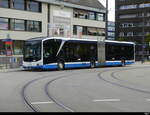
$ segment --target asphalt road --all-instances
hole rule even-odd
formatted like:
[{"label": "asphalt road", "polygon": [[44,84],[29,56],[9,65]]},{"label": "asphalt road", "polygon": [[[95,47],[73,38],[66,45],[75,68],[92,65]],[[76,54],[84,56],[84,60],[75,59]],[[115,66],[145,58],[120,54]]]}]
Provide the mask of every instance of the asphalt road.
[{"label": "asphalt road", "polygon": [[16,71],[4,72],[0,72],[0,112],[150,112],[150,65],[145,65],[135,64],[130,66],[122,67],[113,67],[90,69],[77,69],[61,71],[44,71],[40,72],[36,71],[22,71],[20,70]]}]

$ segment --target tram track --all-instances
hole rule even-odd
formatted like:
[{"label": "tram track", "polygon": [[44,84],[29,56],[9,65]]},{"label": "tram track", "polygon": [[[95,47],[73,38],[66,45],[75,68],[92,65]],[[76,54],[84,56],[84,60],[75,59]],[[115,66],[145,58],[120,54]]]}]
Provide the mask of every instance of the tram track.
[{"label": "tram track", "polygon": [[150,94],[150,91],[138,88],[128,86],[124,84],[121,84],[117,82],[112,82],[114,81],[106,80],[108,79],[103,77],[105,76],[102,76],[102,74],[107,72],[111,72],[110,77],[118,81],[122,81],[122,82],[126,83],[130,84],[128,83],[132,84],[133,83],[117,78],[117,76],[115,74],[119,72],[127,71],[127,70],[142,69],[146,69],[150,68],[150,66],[148,67],[139,67],[129,68],[125,69],[127,68],[123,69],[115,70],[116,71],[110,70],[103,71],[99,73],[98,72],[98,77],[99,79],[104,81],[108,83],[116,86],[119,87],[125,88],[130,90],[139,92],[143,93]]},{"label": "tram track", "polygon": [[74,112],[75,111],[71,109],[71,108],[60,102],[53,96],[51,94],[48,90],[49,85],[54,82],[58,80],[66,77],[67,76],[64,76],[57,78],[50,81],[45,85],[45,91],[47,95],[49,98],[50,99],[54,102],[59,106],[70,112]]},{"label": "tram track", "polygon": [[[63,78],[71,77],[69,76],[73,74],[75,74],[71,72],[71,74],[69,69],[69,73],[67,69],[67,71],[63,71],[63,73],[57,74],[53,76],[53,79],[52,79],[45,84],[45,88],[44,88],[46,96],[58,106],[69,112],[74,112],[74,110],[72,110],[72,109],[68,107],[64,104],[60,102],[53,96],[52,96],[48,90],[49,85],[54,82]],[[27,85],[26,83],[22,89],[21,95],[22,95],[24,101],[30,109],[34,112],[40,112],[40,109],[37,109],[32,103],[30,99],[29,101],[27,94],[29,92],[26,92],[27,88],[29,88],[30,85],[34,84],[34,83],[39,81],[42,80],[49,78],[51,77],[48,75],[44,75],[46,76],[41,76],[41,77],[28,82]],[[76,76],[78,74],[78,70],[77,72],[75,70],[76,75],[75,73]],[[63,74],[65,75],[62,75]]]},{"label": "tram track", "polygon": [[[56,99],[51,93],[50,91],[49,93],[49,87],[53,82],[57,82],[55,81],[68,77],[66,76],[61,76],[63,77],[59,77],[52,80],[48,82],[47,83],[45,86],[45,91],[50,100],[51,100],[57,104],[59,106],[63,108],[69,112],[75,112],[75,111],[61,102]],[[85,72],[88,73],[92,73],[90,72]],[[96,71],[97,71],[97,70],[96,69]]]},{"label": "tram track", "polygon": [[[69,77],[73,77],[70,75],[75,75],[73,74],[77,75],[81,73],[78,71],[71,72],[71,70],[67,71],[69,70],[65,71],[61,71],[64,73],[57,74],[52,77],[51,75],[51,77],[48,75],[41,76],[41,77],[28,82],[27,85],[26,83],[22,89],[21,95],[22,95],[24,101],[30,109],[34,112],[40,112],[40,109],[37,109],[32,103],[30,99],[29,101],[27,94],[29,92],[25,91],[30,87],[30,85],[34,84],[34,83],[39,81],[42,80],[50,78],[53,78],[49,81],[45,83],[47,84],[44,84],[45,88],[44,86],[44,91],[46,95],[50,100],[51,101],[55,103],[58,107],[60,107],[65,110],[69,112],[75,112],[75,111],[61,102],[53,96],[49,90],[49,87],[50,85],[58,80]],[[86,73],[91,73],[91,70],[90,72],[86,71]],[[65,75],[62,75],[63,74]]]},{"label": "tram track", "polygon": [[[71,108],[67,106],[55,97],[55,95],[52,95],[50,89],[49,91],[50,86],[49,88],[50,85],[58,80],[69,77],[75,73],[75,75],[78,75],[79,71],[75,71],[74,73],[69,71],[61,71],[63,72],[59,73],[50,76],[48,72],[48,74],[32,80],[25,84],[23,88],[22,89],[21,96],[22,94],[23,100],[28,107],[33,111],[36,112],[40,112],[40,109],[34,106],[31,101],[27,95],[27,90],[30,86],[31,85],[38,81],[51,78],[51,80],[46,82],[45,84],[44,82],[44,91],[47,97],[59,107],[60,107],[65,110],[69,112],[73,112],[75,111]],[[111,81],[103,76],[102,75],[103,73],[112,71],[110,75],[111,77],[111,78],[115,79],[119,81],[128,82],[123,80],[122,80],[118,78],[114,75],[118,72],[122,72],[122,71],[138,69],[150,68],[150,67],[131,67],[127,68],[123,68],[115,70],[113,69],[115,68],[107,70],[101,70],[103,71],[97,74],[98,78],[110,84],[120,87],[136,91],[143,93],[150,94],[150,91],[145,90],[132,87],[128,86],[124,84],[119,84],[121,83]],[[91,71],[89,72],[87,71],[86,73],[91,73]],[[97,71],[96,69],[96,72],[99,72],[99,70]]]},{"label": "tram track", "polygon": [[[56,82],[57,80],[64,79],[64,78],[70,77],[69,75],[68,76],[61,76],[61,77],[57,77],[57,78],[53,79],[48,82],[47,82],[47,84],[45,85],[45,91],[47,96],[49,97],[50,100],[51,100],[59,106],[68,111],[68,112],[75,112],[73,109],[65,105],[66,105],[61,102],[57,98],[55,98],[55,96],[53,96],[49,90],[49,88],[53,83]],[[88,73],[91,73],[91,71],[90,72],[88,71],[89,69],[87,69],[87,71],[85,71],[87,75]],[[76,73],[77,76],[79,73]],[[96,70],[97,71],[97,70]],[[84,74],[85,74],[85,73]],[[72,75],[72,74],[71,74]],[[71,77],[72,77],[72,76]]]},{"label": "tram track", "polygon": [[[51,77],[48,75],[43,75],[45,76],[41,76],[40,78],[35,79],[31,81],[30,81],[24,85],[21,92],[21,97],[22,95],[23,100],[28,107],[34,112],[40,112],[40,110],[36,108],[28,98],[27,93],[26,91],[29,86],[34,83],[40,80],[41,80]],[[57,75],[57,76],[62,75],[62,73],[58,74]],[[55,76],[54,75],[54,77],[55,77]]]}]

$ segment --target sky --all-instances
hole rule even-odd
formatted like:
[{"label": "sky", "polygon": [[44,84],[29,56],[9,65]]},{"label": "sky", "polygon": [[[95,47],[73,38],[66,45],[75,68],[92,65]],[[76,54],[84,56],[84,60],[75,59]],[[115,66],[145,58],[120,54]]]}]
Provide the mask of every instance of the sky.
[{"label": "sky", "polygon": [[[111,21],[115,21],[115,0],[108,0],[109,6],[109,11],[108,20]],[[98,0],[105,6],[106,6],[106,0]]]}]

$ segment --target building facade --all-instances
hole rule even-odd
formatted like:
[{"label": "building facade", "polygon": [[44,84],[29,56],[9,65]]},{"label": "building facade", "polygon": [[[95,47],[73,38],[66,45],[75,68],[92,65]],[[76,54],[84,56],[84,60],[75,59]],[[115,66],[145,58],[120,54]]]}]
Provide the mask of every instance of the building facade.
[{"label": "building facade", "polygon": [[[16,63],[22,64],[22,60],[23,48],[24,41],[30,38],[46,36],[51,37],[49,36],[70,37],[85,39],[92,39],[105,38],[105,15],[106,11],[103,5],[97,0],[42,0],[0,0],[0,67],[2,67],[5,63],[7,67],[16,67]],[[6,41],[9,40],[11,41]]]},{"label": "building facade", "polygon": [[146,48],[144,41],[145,37],[150,34],[150,0],[116,0],[116,38],[118,39],[122,39],[126,41],[132,41],[136,43],[136,56],[137,60],[140,60],[144,57],[142,56],[148,57],[149,55],[149,51],[146,51],[145,46]]},{"label": "building facade", "polygon": [[98,0],[44,0],[0,0],[0,56],[6,54],[5,50],[6,48],[5,43],[4,45],[3,39],[11,38],[13,41],[12,45],[13,55],[22,55],[23,46],[24,40],[31,38],[45,36],[54,36],[73,37],[77,37],[83,39],[96,39],[99,37],[105,37],[105,9],[102,5]]},{"label": "building facade", "polygon": [[108,40],[115,40],[115,22],[109,21],[108,24]]}]

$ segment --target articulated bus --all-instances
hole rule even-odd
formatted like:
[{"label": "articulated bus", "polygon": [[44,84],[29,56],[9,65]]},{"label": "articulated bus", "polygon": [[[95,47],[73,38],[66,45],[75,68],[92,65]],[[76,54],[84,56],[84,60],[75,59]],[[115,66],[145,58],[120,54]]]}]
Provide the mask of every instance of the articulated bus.
[{"label": "articulated bus", "polygon": [[70,68],[83,68],[88,67],[93,68],[101,66],[101,65],[106,66],[122,66],[130,64],[133,64],[135,61],[135,44],[132,42],[128,42],[112,41],[106,40],[102,42],[100,42],[97,40],[81,39],[71,38],[51,37],[50,38],[46,37],[42,37],[38,38],[33,38],[25,41],[23,57],[23,67],[26,69],[40,69],[44,70],[55,69],[62,70]]}]

